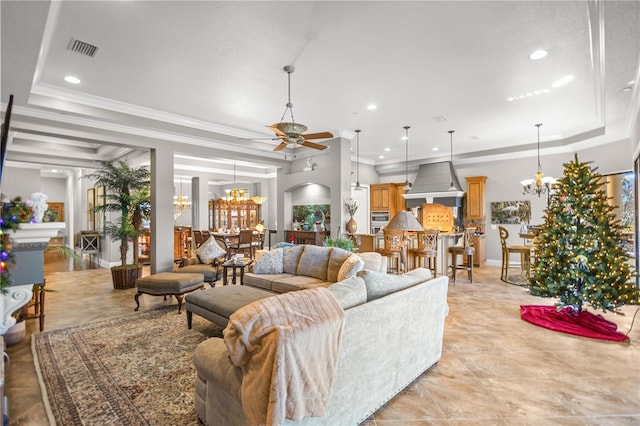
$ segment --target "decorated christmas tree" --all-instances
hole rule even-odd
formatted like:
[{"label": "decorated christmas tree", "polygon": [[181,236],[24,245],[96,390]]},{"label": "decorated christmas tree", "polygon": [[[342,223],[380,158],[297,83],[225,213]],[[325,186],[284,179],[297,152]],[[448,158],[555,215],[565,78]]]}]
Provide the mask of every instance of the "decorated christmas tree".
[{"label": "decorated christmas tree", "polygon": [[580,312],[585,304],[593,308],[615,312],[621,305],[638,303],[638,289],[631,279],[631,269],[628,256],[622,244],[622,227],[613,212],[615,208],[608,203],[606,194],[601,185],[601,175],[586,163],[579,161],[576,153],[574,161],[565,164],[563,177],[558,180],[550,197],[548,206],[545,212],[544,225],[536,244],[537,262],[534,266],[529,286],[532,295],[559,298],[558,309],[569,306]]}]

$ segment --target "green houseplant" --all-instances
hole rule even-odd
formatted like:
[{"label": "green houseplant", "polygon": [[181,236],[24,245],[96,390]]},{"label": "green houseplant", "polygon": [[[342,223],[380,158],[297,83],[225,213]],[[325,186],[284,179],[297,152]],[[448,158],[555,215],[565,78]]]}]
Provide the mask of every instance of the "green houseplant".
[{"label": "green houseplant", "polygon": [[[148,189],[150,185],[150,171],[144,166],[137,168],[128,166],[123,160],[116,163],[101,162],[101,168],[93,173],[86,175],[87,179],[92,179],[96,185],[105,187],[105,204],[93,207],[93,211],[115,213],[115,221],[105,223],[104,234],[115,241],[120,240],[120,255],[121,265],[111,268],[114,288],[131,288],[135,286],[135,280],[141,275],[142,265],[136,262],[127,265],[127,257],[129,246],[129,240],[136,241],[139,231],[143,209],[142,205],[145,201],[148,205]],[[147,196],[140,197],[140,193],[146,191]]]},{"label": "green houseplant", "polygon": [[352,239],[343,237],[340,237],[336,239],[332,239],[327,236],[323,242],[323,246],[328,247],[337,247],[349,251],[353,252],[355,249],[354,244]]}]

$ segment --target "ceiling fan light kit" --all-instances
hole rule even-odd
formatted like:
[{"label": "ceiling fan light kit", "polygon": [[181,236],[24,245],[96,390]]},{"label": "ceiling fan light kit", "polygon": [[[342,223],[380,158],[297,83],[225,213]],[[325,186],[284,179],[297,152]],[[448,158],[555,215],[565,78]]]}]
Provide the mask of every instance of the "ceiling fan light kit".
[{"label": "ceiling fan light kit", "polygon": [[[291,101],[291,75],[294,71],[295,67],[291,65],[287,65],[282,69],[288,74],[288,100],[280,122],[265,126],[272,130],[281,142],[273,151],[280,151],[284,149],[289,145],[298,146],[303,146],[314,149],[323,150],[327,148],[326,146],[314,143],[309,141],[311,139],[322,139],[333,138],[333,134],[329,132],[324,132],[309,134],[304,134],[309,128],[301,123],[296,123],[293,114],[293,105]],[[292,121],[286,123],[284,120],[288,110]]]}]

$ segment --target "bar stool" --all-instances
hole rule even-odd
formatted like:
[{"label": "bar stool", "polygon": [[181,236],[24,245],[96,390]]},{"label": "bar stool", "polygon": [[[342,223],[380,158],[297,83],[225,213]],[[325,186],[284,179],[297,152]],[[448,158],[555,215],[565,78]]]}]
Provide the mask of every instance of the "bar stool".
[{"label": "bar stool", "polygon": [[502,250],[502,257],[501,280],[510,283],[508,276],[510,259],[511,254],[519,254],[521,258],[521,273],[528,279],[530,275],[530,263],[531,252],[534,247],[527,245],[508,245],[507,241],[509,237],[509,233],[507,229],[501,226],[498,226]]},{"label": "bar stool", "polygon": [[383,231],[384,241],[384,248],[378,252],[388,258],[388,272],[393,272],[394,270],[396,274],[400,274],[401,266],[401,256],[402,256],[404,232],[384,229]]},{"label": "bar stool", "polygon": [[[463,239],[463,246],[453,246],[449,248],[449,252],[451,255],[451,263],[450,267],[452,271],[452,281],[456,282],[456,273],[458,269],[466,269],[468,274],[468,279],[472,284],[473,262],[473,256],[475,251],[474,244],[474,236],[476,229],[474,228],[466,228],[462,237]],[[462,256],[463,264],[459,266],[458,263],[458,255]]]},{"label": "bar stool", "polygon": [[430,229],[422,231],[417,231],[416,235],[417,241],[417,248],[410,251],[413,255],[415,267],[424,267],[430,269],[432,272],[435,278],[437,274],[437,247],[439,231],[438,229]]}]

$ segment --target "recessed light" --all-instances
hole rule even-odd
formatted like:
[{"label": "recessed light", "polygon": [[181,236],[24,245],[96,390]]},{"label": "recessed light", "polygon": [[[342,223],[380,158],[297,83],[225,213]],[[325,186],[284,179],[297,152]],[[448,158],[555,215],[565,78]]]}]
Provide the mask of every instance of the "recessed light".
[{"label": "recessed light", "polygon": [[548,54],[549,53],[545,50],[539,49],[541,50],[537,50],[530,54],[529,58],[532,60],[538,60],[543,58],[547,56]]},{"label": "recessed light", "polygon": [[556,87],[554,88],[560,87],[574,80],[574,76],[572,75],[567,75],[558,80],[552,84],[552,87]]},{"label": "recessed light", "polygon": [[64,77],[64,79],[65,81],[72,84],[78,84],[80,83],[80,79],[77,78],[77,77],[69,75],[68,75]]},{"label": "recessed light", "polygon": [[379,155],[378,159],[379,158],[380,159],[384,159],[385,157],[383,155]]},{"label": "recessed light", "polygon": [[407,136],[403,136],[402,135],[401,140],[403,140],[403,141],[408,139],[408,137]]},{"label": "recessed light", "polygon": [[633,89],[632,88],[631,86],[627,86],[623,88],[622,91],[625,92],[629,92]]},{"label": "recessed light", "polygon": [[439,148],[438,147],[434,147],[433,149],[432,147],[432,151],[439,151]]},{"label": "recessed light", "polygon": [[391,149],[387,147],[383,149],[385,150],[383,151],[387,152],[391,151]]},{"label": "recessed light", "polygon": [[373,110],[377,109],[377,106],[374,104],[369,104],[367,107],[368,110]]},{"label": "recessed light", "polygon": [[630,85],[634,85],[635,84],[635,80],[631,80],[626,84]]}]

